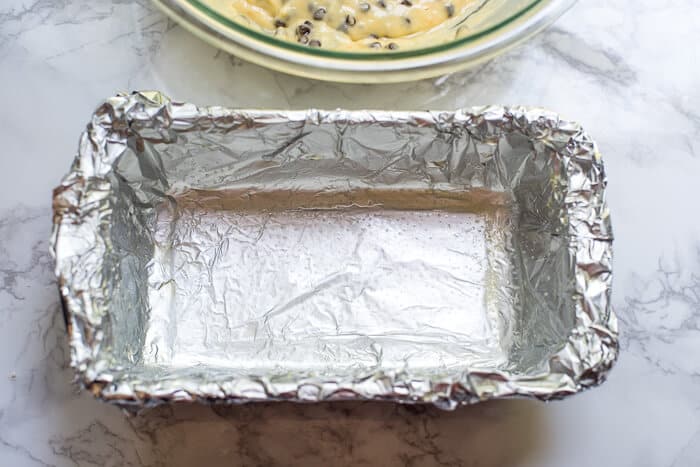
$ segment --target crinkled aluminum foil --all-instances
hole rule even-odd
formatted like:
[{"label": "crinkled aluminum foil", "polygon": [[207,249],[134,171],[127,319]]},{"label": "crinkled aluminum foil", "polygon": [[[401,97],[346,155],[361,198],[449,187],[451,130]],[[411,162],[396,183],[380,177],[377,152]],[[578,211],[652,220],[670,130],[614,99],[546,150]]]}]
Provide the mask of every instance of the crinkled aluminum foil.
[{"label": "crinkled aluminum foil", "polygon": [[102,399],[133,407],[182,400],[235,403],[259,400],[317,401],[343,399],[370,399],[431,403],[443,408],[509,396],[557,399],[602,382],[618,353],[617,323],[610,306],[612,233],[604,192],[606,180],[601,158],[592,139],[578,126],[542,109],[483,107],[452,112],[306,111],[235,110],[174,102],[156,91],[113,97],[98,108],[81,139],[75,164],[54,193],[53,253],[70,338],[71,362],[82,385]]}]

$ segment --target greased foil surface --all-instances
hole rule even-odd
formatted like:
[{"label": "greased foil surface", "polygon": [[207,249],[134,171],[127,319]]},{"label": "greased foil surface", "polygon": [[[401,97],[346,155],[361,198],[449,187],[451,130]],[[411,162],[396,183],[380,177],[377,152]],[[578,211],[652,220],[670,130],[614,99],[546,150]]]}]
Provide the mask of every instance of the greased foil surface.
[{"label": "greased foil surface", "polygon": [[451,112],[324,111],[265,111],[202,107],[176,102],[157,92],[140,92],[108,99],[97,109],[80,140],[79,153],[68,175],[55,190],[52,247],[70,341],[71,362],[82,385],[104,400],[135,407],[173,401],[242,402],[265,400],[318,401],[344,399],[372,399],[433,404],[445,409],[489,399],[516,396],[550,399],[566,396],[601,383],[618,355],[617,321],[610,307],[612,230],[605,195],[606,176],[596,145],[579,125],[537,108],[480,107]]}]

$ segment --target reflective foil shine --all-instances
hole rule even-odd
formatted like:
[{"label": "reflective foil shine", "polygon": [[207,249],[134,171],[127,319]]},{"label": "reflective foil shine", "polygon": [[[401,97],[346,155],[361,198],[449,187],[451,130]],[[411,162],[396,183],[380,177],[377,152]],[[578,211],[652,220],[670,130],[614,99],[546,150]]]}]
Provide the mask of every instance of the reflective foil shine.
[{"label": "reflective foil shine", "polygon": [[267,111],[201,107],[173,101],[159,92],[139,92],[107,99],[96,111],[83,136],[71,171],[54,191],[54,227],[51,245],[70,338],[71,361],[81,385],[105,400],[134,408],[176,401],[239,403],[270,400],[312,401],[362,399],[432,404],[445,409],[489,399],[507,397],[560,398],[601,383],[618,355],[617,323],[610,306],[612,230],[605,195],[606,176],[597,147],[580,126],[541,109],[484,107],[448,112],[326,111]]}]

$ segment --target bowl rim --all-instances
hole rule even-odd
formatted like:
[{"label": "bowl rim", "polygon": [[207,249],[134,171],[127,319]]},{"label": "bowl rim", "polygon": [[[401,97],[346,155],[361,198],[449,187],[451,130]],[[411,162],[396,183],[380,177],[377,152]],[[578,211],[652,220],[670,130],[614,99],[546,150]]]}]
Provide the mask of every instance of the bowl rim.
[{"label": "bowl rim", "polygon": [[333,51],[306,47],[256,31],[217,15],[223,22],[211,16],[211,11],[199,7],[201,0],[152,0],[156,5],[179,24],[208,43],[253,63],[287,73],[330,81],[361,82],[395,82],[428,77],[451,72],[469,65],[485,61],[511,48],[545,28],[575,4],[577,0],[533,0],[528,7],[511,16],[509,21],[502,22],[477,34],[436,46],[395,53],[353,53]]},{"label": "bowl rim", "polygon": [[334,58],[341,58],[351,60],[397,60],[403,58],[430,54],[457,47],[463,44],[474,41],[506,26],[521,17],[540,4],[551,2],[553,0],[527,0],[526,4],[514,13],[490,26],[458,39],[444,43],[405,51],[383,52],[366,51],[362,52],[347,52],[333,49],[315,48],[310,48],[292,41],[285,40],[247,26],[224,15],[212,7],[206,4],[206,0],[174,0],[173,3],[183,6],[191,6],[208,16],[211,20],[225,28],[230,28],[235,31],[248,35],[257,40],[285,49],[309,54],[314,56]]}]

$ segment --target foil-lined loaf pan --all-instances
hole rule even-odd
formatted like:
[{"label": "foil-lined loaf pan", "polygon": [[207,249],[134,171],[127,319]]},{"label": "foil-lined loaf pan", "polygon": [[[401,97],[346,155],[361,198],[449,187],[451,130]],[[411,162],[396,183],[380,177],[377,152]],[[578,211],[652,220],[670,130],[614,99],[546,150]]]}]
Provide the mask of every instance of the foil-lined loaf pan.
[{"label": "foil-lined loaf pan", "polygon": [[364,399],[433,404],[445,409],[493,398],[517,396],[551,399],[572,394],[602,382],[619,352],[616,319],[610,307],[612,234],[605,192],[606,178],[600,154],[582,127],[539,108],[482,107],[450,112],[323,111],[270,111],[201,107],[173,101],[156,91],[111,97],[98,108],[81,139],[75,164],[55,192],[52,249],[70,340],[71,362],[82,385],[104,400],[135,407],[173,401],[240,402],[271,400],[310,401]]}]

